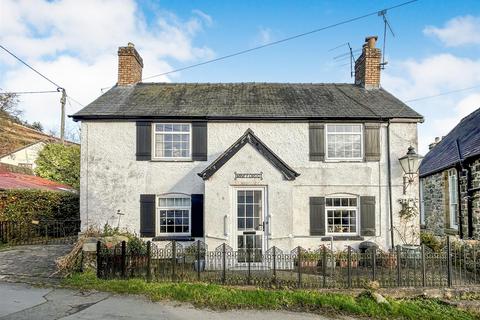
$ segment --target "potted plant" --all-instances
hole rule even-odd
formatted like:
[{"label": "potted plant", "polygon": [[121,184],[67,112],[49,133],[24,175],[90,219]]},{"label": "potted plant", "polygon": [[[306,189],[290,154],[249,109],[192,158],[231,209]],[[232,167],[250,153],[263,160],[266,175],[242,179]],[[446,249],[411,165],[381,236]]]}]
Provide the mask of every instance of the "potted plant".
[{"label": "potted plant", "polygon": [[[338,254],[338,258],[339,264],[341,268],[348,268],[349,259],[348,258],[348,251],[343,251]],[[358,262],[358,257],[355,252],[351,252],[350,259],[350,264],[351,268],[357,268],[358,266],[359,260]]]}]

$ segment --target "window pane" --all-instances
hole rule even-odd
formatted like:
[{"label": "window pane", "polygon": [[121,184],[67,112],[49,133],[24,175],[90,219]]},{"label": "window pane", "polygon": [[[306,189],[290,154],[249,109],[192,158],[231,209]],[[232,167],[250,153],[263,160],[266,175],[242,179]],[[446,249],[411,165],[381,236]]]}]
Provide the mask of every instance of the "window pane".
[{"label": "window pane", "polygon": [[238,214],[237,212],[238,217],[244,217],[245,215],[245,205],[241,204],[239,204],[237,210]]},{"label": "window pane", "polygon": [[237,202],[240,203],[245,203],[245,191],[240,190],[238,191],[237,192]]},{"label": "window pane", "polygon": [[326,206],[332,206],[332,198],[327,198],[326,201]]}]

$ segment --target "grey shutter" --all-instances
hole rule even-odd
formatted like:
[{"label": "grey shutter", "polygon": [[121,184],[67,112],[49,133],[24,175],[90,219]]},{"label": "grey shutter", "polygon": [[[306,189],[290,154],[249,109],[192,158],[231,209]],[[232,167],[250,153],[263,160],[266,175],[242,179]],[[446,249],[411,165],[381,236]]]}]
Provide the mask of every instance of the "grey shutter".
[{"label": "grey shutter", "polygon": [[310,197],[310,235],[315,236],[325,236],[325,197]]},{"label": "grey shutter", "polygon": [[325,157],[325,138],[324,127],[325,127],[323,123],[309,123],[309,161],[324,161]]},{"label": "grey shutter", "polygon": [[207,122],[192,122],[192,160],[197,161],[207,161]]},{"label": "grey shutter", "polygon": [[140,237],[155,237],[155,195],[151,194],[141,194],[140,197]]},{"label": "grey shutter", "polygon": [[360,196],[360,224],[361,226],[360,235],[365,236],[375,236],[376,232],[375,227],[375,196]]},{"label": "grey shutter", "polygon": [[147,161],[151,160],[151,147],[152,143],[151,142],[152,138],[151,129],[151,122],[139,121],[136,124],[136,161]]},{"label": "grey shutter", "polygon": [[380,161],[380,123],[365,123],[364,130],[364,137],[365,161]]},{"label": "grey shutter", "polygon": [[191,197],[191,237],[203,237],[204,235],[204,202],[203,204],[204,194],[192,194]]}]

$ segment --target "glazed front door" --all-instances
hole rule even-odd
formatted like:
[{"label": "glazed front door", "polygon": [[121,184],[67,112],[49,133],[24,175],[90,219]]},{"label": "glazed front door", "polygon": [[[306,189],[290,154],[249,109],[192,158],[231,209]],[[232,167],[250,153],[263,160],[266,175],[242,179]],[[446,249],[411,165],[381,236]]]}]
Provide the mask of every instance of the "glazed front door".
[{"label": "glazed front door", "polygon": [[262,256],[266,244],[265,237],[265,201],[264,188],[240,188],[236,189],[236,211],[237,215],[236,224],[236,236],[238,255],[238,262],[261,262]]}]

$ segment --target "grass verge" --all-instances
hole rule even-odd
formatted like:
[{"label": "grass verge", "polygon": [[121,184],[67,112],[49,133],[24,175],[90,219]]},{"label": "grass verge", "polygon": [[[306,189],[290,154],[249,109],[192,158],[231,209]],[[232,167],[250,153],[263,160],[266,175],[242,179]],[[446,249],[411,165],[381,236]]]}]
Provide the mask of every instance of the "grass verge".
[{"label": "grass verge", "polygon": [[92,272],[82,274],[75,274],[65,279],[63,284],[68,287],[83,289],[92,289],[123,294],[143,294],[153,301],[166,300],[172,300],[191,303],[198,307],[206,307],[214,309],[245,309],[302,311],[307,312],[351,315],[371,318],[388,319],[396,318],[407,319],[478,319],[478,316],[433,299],[388,299],[389,304],[380,304],[376,302],[367,294],[362,294],[357,297],[345,294],[302,290],[276,290],[231,288],[213,284],[189,283],[146,282],[140,279],[118,280],[99,280]]}]

